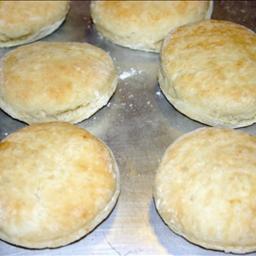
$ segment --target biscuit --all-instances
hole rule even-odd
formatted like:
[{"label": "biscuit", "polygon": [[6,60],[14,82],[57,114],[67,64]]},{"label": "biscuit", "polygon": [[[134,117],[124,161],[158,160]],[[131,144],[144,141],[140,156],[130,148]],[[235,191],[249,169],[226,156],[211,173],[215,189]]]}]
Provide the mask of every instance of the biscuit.
[{"label": "biscuit", "polygon": [[91,4],[91,15],[98,31],[99,32],[108,39],[117,44],[134,49],[142,50],[146,51],[159,52],[163,39],[167,36],[168,32],[182,25],[202,20],[210,17],[212,12],[213,2],[211,1],[93,1]]},{"label": "biscuit", "polygon": [[184,237],[188,240],[194,243],[209,249],[223,250],[227,252],[244,253],[256,250],[256,164],[255,156],[256,154],[256,137],[245,133],[226,128],[202,128],[181,137],[168,148],[164,155],[156,174],[154,193],[155,205],[166,224],[176,233]]},{"label": "biscuit", "polygon": [[65,122],[51,122],[49,123],[33,124],[17,131],[1,141],[0,146],[0,239],[13,244],[29,248],[50,248],[62,246],[78,240],[96,227],[112,210],[117,200],[119,193],[119,171],[113,155],[108,147],[101,141],[85,130]]},{"label": "biscuit", "polygon": [[212,126],[228,127],[233,128],[247,126],[253,124],[256,120],[256,36],[254,32],[241,25],[226,21],[209,20],[181,27],[171,34],[165,39],[161,53],[161,65],[159,77],[159,83],[163,92],[172,105],[178,110],[190,118]]},{"label": "biscuit", "polygon": [[12,117],[28,123],[56,121],[67,121],[73,123],[79,122],[89,117],[102,107],[106,105],[116,88],[118,79],[112,59],[106,52],[92,45],[86,43],[62,42],[40,42],[17,48],[9,53],[1,60],[0,77],[0,107]]},{"label": "biscuit", "polygon": [[42,38],[50,34],[58,28],[64,21],[69,9],[69,1],[1,1],[0,6],[0,47],[7,47],[14,46],[31,42]]}]

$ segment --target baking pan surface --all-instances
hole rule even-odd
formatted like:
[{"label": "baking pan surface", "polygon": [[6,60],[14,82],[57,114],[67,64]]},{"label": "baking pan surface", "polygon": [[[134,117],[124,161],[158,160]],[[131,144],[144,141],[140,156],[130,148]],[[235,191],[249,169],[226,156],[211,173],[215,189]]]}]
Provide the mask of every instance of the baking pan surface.
[{"label": "baking pan surface", "polygon": [[[121,175],[121,194],[115,209],[108,218],[91,233],[79,241],[61,248],[49,250],[29,250],[10,245],[0,240],[0,255],[121,255],[125,256],[135,255],[229,255],[223,253],[204,249],[190,243],[172,232],[163,222],[156,211],[152,197],[152,187],[154,179],[154,173],[165,150],[176,138],[183,134],[205,125],[191,120],[174,109],[168,102],[159,88],[157,78],[159,63],[159,55],[155,54],[132,50],[115,45],[98,35],[91,21],[88,1],[74,1],[71,5],[71,9],[66,21],[56,32],[41,41],[67,41],[88,42],[106,50],[113,57],[119,76],[119,82],[116,92],[108,104],[89,119],[79,124],[106,142],[112,150],[117,160]],[[244,25],[255,31],[256,27],[256,1],[215,1],[214,6],[213,18],[218,19],[230,20]],[[25,126],[25,124],[13,119],[0,110],[0,136],[3,138],[18,129]],[[239,129],[252,134],[256,134],[256,124],[245,128]],[[0,49],[0,57],[1,57],[11,49]]]}]

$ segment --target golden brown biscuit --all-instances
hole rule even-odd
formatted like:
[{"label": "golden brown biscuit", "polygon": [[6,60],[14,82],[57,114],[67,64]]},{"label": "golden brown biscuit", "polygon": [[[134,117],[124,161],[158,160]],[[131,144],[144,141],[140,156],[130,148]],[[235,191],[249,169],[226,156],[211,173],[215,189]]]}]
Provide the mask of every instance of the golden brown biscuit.
[{"label": "golden brown biscuit", "polygon": [[37,248],[56,247],[68,244],[82,237],[92,230],[110,213],[116,202],[119,192],[119,172],[114,158],[109,148],[101,141],[85,130],[68,123],[60,122],[51,122],[53,123],[33,124],[12,134],[0,142],[0,239],[16,245],[31,248]]},{"label": "golden brown biscuit", "polygon": [[0,47],[8,47],[22,44],[34,41],[44,37],[50,34],[58,28],[62,23],[64,21],[69,9],[69,1],[0,1]]},{"label": "golden brown biscuit", "polygon": [[159,52],[163,40],[168,33],[170,31],[179,26],[190,23],[202,20],[211,16],[213,2],[207,1],[93,1],[91,4],[91,14],[97,30],[104,36],[117,44],[127,47],[140,50],[148,51]]},{"label": "golden brown biscuit", "polygon": [[156,174],[154,195],[156,207],[165,222],[173,231],[194,243],[210,249],[223,250],[227,252],[245,253],[256,250],[256,141],[256,137],[240,132],[229,129],[213,128],[203,128],[182,136],[167,149]]},{"label": "golden brown biscuit", "polygon": [[214,126],[231,127],[235,128],[250,125],[256,121],[256,36],[254,32],[240,25],[226,21],[208,20],[194,24],[181,27],[171,34],[165,40],[161,53],[161,66],[159,78],[160,87],[169,101],[181,112],[191,118],[206,124]]},{"label": "golden brown biscuit", "polygon": [[117,81],[117,76],[113,62],[110,56],[104,51],[92,45],[85,43],[75,43],[71,42],[59,43],[42,42],[20,47],[10,52],[1,60],[0,79],[0,107],[13,117],[28,123],[53,121],[56,120],[77,123],[89,117],[106,104],[116,89]]}]

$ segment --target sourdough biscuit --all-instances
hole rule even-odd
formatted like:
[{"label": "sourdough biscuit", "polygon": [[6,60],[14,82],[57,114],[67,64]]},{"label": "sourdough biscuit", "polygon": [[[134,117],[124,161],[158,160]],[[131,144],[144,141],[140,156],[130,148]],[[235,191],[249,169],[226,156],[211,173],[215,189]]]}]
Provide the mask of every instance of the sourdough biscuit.
[{"label": "sourdough biscuit", "polygon": [[63,246],[79,239],[95,228],[110,212],[116,203],[119,192],[119,172],[114,158],[109,148],[101,141],[85,130],[68,123],[60,122],[51,122],[53,123],[34,124],[11,134],[0,143],[0,211],[1,215],[0,228],[0,239],[16,245],[31,248],[42,248]]},{"label": "sourdough biscuit", "polygon": [[13,117],[28,123],[54,121],[65,121],[76,123],[81,121],[89,117],[106,104],[116,89],[117,81],[117,76],[112,59],[106,52],[92,45],[85,43],[76,43],[70,42],[60,43],[42,42],[20,47],[8,53],[1,61],[0,78],[0,107]]},{"label": "sourdough biscuit", "polygon": [[0,1],[0,47],[8,47],[23,44],[37,40],[46,36],[50,34],[58,28],[62,23],[64,21],[69,9],[69,1]]},{"label": "sourdough biscuit", "polygon": [[180,138],[169,147],[165,153],[156,174],[154,194],[155,203],[160,215],[166,223],[173,231],[194,243],[209,249],[223,250],[227,252],[243,253],[256,251],[256,162],[255,158],[256,154],[256,137],[240,132],[229,129],[213,128],[203,128],[185,135]]},{"label": "sourdough biscuit", "polygon": [[91,4],[91,14],[97,30],[104,36],[117,44],[127,47],[140,50],[148,51],[159,52],[163,39],[167,36],[168,32],[179,26],[190,23],[202,20],[211,16],[213,3],[208,1],[93,1]]},{"label": "sourdough biscuit", "polygon": [[178,28],[175,32],[169,35],[165,40],[161,53],[161,67],[159,77],[160,86],[165,95],[175,108],[184,114],[193,119],[209,125],[216,126],[237,128],[250,125],[256,121],[256,36],[254,32],[240,25],[226,21],[209,20]]}]

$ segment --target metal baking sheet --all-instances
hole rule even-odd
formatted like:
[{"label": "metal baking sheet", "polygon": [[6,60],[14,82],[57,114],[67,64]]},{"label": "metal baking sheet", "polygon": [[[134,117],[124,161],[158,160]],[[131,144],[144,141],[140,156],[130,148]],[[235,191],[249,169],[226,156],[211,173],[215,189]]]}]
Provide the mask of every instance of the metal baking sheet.
[{"label": "metal baking sheet", "polygon": [[[199,123],[191,120],[174,109],[166,100],[159,88],[157,80],[157,76],[159,65],[159,54],[140,52],[117,46],[97,35],[90,19],[89,8],[89,1],[74,1],[71,6],[71,10],[66,21],[57,32],[47,37],[42,41],[68,41],[89,42],[108,51],[113,58],[119,73],[119,81],[117,90],[108,105],[99,111],[89,119],[78,125],[87,129],[105,141],[113,151],[119,165],[121,174],[121,195],[115,209],[107,219],[92,232],[82,239],[72,244],[58,249],[30,250],[13,246],[0,241],[0,255],[139,255],[224,255],[224,253],[208,250],[192,244],[173,233],[161,220],[155,209],[152,198],[152,186],[154,179],[154,173],[167,146],[178,137],[183,134],[203,126]],[[254,30],[256,29],[256,1],[215,1],[214,6],[213,18],[229,20],[245,25]],[[16,121],[0,110],[0,137],[4,137],[26,124]],[[249,127],[240,129],[249,133],[256,134],[256,124]],[[0,57],[9,51],[1,49]]]}]

